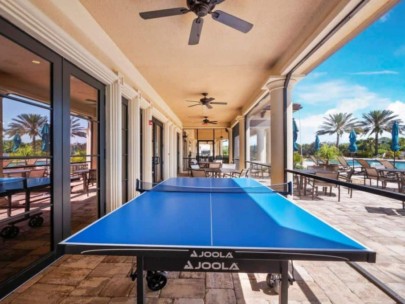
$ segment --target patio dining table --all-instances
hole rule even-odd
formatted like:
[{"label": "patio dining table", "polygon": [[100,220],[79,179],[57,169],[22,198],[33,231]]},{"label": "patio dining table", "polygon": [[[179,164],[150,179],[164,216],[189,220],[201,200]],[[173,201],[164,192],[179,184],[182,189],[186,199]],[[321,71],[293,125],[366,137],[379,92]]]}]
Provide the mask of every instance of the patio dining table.
[{"label": "patio dining table", "polygon": [[[333,172],[333,171],[322,169],[310,168],[312,169],[294,169],[294,171],[305,174],[309,174],[314,175],[317,173],[328,173]],[[303,188],[304,192],[304,195],[306,195],[306,191],[307,177],[302,175],[298,174],[298,183],[297,187],[298,191],[298,195],[301,196],[301,191]]]}]

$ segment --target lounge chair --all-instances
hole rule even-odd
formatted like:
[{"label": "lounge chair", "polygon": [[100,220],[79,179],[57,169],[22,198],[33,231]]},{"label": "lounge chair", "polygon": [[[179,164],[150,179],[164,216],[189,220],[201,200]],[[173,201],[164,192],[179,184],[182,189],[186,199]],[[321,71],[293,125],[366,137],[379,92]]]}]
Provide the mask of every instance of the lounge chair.
[{"label": "lounge chair", "polygon": [[337,159],[340,165],[340,170],[344,171],[348,171],[352,170],[352,167],[343,156],[337,156]]},{"label": "lounge chair", "polygon": [[313,155],[311,155],[309,156],[311,160],[316,164],[314,165],[323,165],[326,163],[323,160]]},{"label": "lounge chair", "polygon": [[364,159],[356,159],[357,161],[362,167],[362,168],[366,169],[364,168],[372,168],[370,164]]},{"label": "lounge chair", "polygon": [[390,162],[386,160],[382,159],[378,161],[387,169],[396,169],[396,167]]}]

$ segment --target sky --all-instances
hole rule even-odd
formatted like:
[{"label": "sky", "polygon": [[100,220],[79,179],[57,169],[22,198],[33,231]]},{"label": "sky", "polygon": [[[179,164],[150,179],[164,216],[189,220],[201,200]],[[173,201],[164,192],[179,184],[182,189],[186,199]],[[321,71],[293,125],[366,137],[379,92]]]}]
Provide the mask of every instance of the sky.
[{"label": "sky", "polygon": [[[298,144],[314,143],[316,132],[329,114],[338,113],[353,113],[354,117],[361,119],[363,113],[367,113],[373,110],[390,110],[405,122],[405,1],[401,1],[396,6],[330,57],[298,83],[293,90],[293,102],[301,104],[303,109],[294,113],[299,129]],[[321,135],[320,138],[321,142],[336,142],[336,136]],[[349,142],[349,134],[344,134],[341,139],[341,143]],[[389,132],[382,135],[390,137]]]}]

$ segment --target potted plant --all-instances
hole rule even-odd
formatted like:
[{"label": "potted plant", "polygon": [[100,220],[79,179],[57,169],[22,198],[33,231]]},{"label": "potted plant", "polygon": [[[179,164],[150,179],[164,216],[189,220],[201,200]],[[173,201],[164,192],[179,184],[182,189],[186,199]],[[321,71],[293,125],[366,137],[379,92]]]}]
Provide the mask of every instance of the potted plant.
[{"label": "potted plant", "polygon": [[339,155],[339,151],[337,147],[333,145],[329,145],[325,144],[321,146],[321,147],[316,153],[316,155],[325,161],[326,166],[331,166],[330,161],[334,159]]}]

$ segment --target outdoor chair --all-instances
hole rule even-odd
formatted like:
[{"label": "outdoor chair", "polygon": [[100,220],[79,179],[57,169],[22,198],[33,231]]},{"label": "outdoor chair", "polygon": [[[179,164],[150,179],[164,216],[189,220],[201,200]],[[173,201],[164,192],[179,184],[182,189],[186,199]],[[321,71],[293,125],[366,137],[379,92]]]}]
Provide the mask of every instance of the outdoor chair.
[{"label": "outdoor chair", "polygon": [[217,169],[221,168],[222,164],[223,163],[217,162],[211,162],[208,167],[210,168],[214,168]]},{"label": "outdoor chair", "polygon": [[200,169],[196,170],[192,169],[191,172],[191,176],[194,177],[207,177],[207,175],[205,171],[206,170]]},{"label": "outdoor chair", "polygon": [[94,183],[97,183],[97,170],[95,169],[90,169],[89,172],[88,179],[88,183],[92,183],[90,184],[94,185]]},{"label": "outdoor chair", "polygon": [[[365,168],[364,182],[364,186],[366,184],[366,180],[369,179],[369,183],[371,187],[372,185],[372,180],[376,180],[377,186],[377,187],[379,186],[379,182],[382,181],[383,183],[383,177],[381,173],[375,168],[369,167],[370,168]],[[384,184],[383,187],[384,189]]]},{"label": "outdoor chair", "polygon": [[[350,170],[343,172],[342,171],[339,175],[339,180],[341,180],[348,183],[352,183],[352,177],[355,171],[351,168],[350,169]],[[349,187],[348,188],[348,193],[350,193],[350,198],[352,198],[353,189]]]},{"label": "outdoor chair", "polygon": [[29,172],[28,177],[30,178],[45,177],[46,169],[47,168],[42,168],[38,169],[34,169]]},{"label": "outdoor chair", "polygon": [[386,160],[382,159],[380,159],[379,162],[387,169],[396,169],[396,167],[390,162]]},{"label": "outdoor chair", "polygon": [[348,171],[352,169],[352,167],[343,156],[337,156],[337,159],[340,165],[340,170],[343,171]]},{"label": "outdoor chair", "polygon": [[363,171],[366,168],[372,168],[370,164],[366,161],[368,160],[362,159],[357,159],[357,161],[361,166]]},{"label": "outdoor chair", "polygon": [[[327,194],[327,188],[331,189],[330,190],[329,192],[331,197],[332,193],[332,188],[337,188],[338,190],[338,202],[340,202],[340,185],[334,184],[336,183],[322,181],[320,180],[314,179],[311,181],[312,187],[312,199],[314,199],[315,195],[318,196],[318,188],[323,188],[325,194]],[[332,172],[322,173],[315,173],[315,175],[321,177],[330,179],[334,180],[338,180],[339,176],[339,172],[334,172],[330,171]]]},{"label": "outdoor chair", "polygon": [[322,165],[326,163],[321,159],[313,155],[311,155],[309,156],[312,161],[313,161],[315,165]]},{"label": "outdoor chair", "polygon": [[245,177],[249,177],[249,169],[242,169],[239,173],[235,173],[234,172],[233,177],[240,178]]}]

